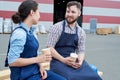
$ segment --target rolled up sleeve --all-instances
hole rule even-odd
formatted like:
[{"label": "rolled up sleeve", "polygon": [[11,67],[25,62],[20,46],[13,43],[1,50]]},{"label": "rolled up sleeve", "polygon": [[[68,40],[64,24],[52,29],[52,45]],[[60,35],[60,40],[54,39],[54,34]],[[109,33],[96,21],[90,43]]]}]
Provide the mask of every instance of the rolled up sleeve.
[{"label": "rolled up sleeve", "polygon": [[11,37],[10,42],[10,46],[8,54],[8,62],[9,64],[14,62],[19,58],[21,53],[23,52],[25,43],[26,43],[26,32],[25,31],[21,29],[18,29],[14,31]]},{"label": "rolled up sleeve", "polygon": [[78,45],[78,49],[76,51],[78,54],[83,53],[85,53],[85,46],[86,38],[86,34],[84,30],[81,30],[83,31],[79,33],[78,38],[79,36]]}]

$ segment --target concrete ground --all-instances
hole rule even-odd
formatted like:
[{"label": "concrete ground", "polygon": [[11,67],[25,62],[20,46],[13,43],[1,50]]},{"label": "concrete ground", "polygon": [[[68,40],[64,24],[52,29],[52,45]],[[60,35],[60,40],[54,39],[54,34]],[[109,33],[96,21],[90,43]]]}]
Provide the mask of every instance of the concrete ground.
[{"label": "concrete ground", "polygon": [[[89,64],[93,64],[96,65],[99,70],[103,72],[103,77],[102,75],[103,80],[120,80],[120,74],[119,76],[120,70],[120,42],[120,35],[111,34],[107,35],[101,35],[91,34],[87,34],[86,45],[86,60],[87,60]],[[10,35],[8,34],[0,34],[0,70],[6,69],[8,69],[4,67],[4,61],[7,49],[8,41]],[[40,44],[40,48],[39,50],[45,47],[46,42],[47,38],[47,34],[40,34],[39,36],[38,34],[38,39]]]}]

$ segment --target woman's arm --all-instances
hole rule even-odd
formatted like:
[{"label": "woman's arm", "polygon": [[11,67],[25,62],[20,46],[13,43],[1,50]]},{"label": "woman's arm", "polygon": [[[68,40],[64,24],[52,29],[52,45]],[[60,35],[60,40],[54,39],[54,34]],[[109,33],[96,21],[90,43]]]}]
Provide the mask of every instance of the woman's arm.
[{"label": "woman's arm", "polygon": [[39,65],[40,69],[39,69],[43,80],[47,78],[47,73],[43,66],[42,67],[41,63],[37,64]]},{"label": "woman's arm", "polygon": [[46,61],[51,61],[52,58],[51,55],[47,54],[43,54],[41,55],[36,57],[30,58],[19,58],[14,62],[9,64],[9,66],[17,66],[18,67],[25,66],[37,63],[48,62]]}]

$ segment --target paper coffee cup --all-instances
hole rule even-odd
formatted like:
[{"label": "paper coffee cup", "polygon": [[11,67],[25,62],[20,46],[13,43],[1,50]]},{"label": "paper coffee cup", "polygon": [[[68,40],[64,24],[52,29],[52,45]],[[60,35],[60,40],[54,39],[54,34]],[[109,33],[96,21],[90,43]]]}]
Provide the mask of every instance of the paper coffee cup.
[{"label": "paper coffee cup", "polygon": [[78,57],[79,56],[75,53],[71,53],[70,56],[73,61],[74,63]]},{"label": "paper coffee cup", "polygon": [[41,50],[42,54],[51,54],[50,48],[46,48]]}]

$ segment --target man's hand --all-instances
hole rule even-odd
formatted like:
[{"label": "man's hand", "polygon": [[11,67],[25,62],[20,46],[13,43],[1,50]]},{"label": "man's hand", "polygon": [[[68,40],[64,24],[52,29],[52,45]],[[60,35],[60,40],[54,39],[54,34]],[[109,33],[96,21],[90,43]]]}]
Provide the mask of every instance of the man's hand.
[{"label": "man's hand", "polygon": [[72,67],[72,66],[74,63],[72,59],[70,58],[72,57],[66,57],[65,59],[64,57],[63,63],[67,65]]},{"label": "man's hand", "polygon": [[78,62],[76,62],[72,64],[72,67],[76,69],[82,66],[83,60],[78,59]]},{"label": "man's hand", "polygon": [[83,60],[78,59],[78,62],[72,62],[74,61],[70,58],[72,57],[68,57],[64,58],[64,59],[63,63],[76,69],[80,67],[81,67],[81,66],[83,62]]}]

